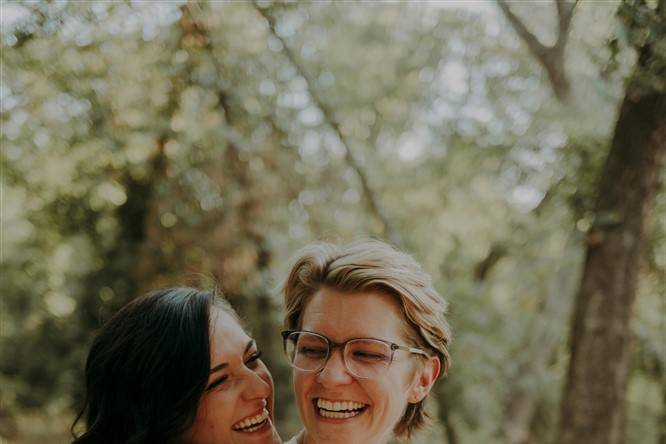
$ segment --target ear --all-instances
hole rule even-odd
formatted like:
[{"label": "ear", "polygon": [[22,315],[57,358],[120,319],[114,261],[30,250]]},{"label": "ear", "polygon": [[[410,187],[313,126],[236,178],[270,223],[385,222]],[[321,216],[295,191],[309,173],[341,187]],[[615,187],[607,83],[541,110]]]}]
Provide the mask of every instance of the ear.
[{"label": "ear", "polygon": [[409,403],[415,404],[423,400],[428,394],[441,372],[441,363],[439,358],[435,356],[432,356],[416,371],[413,384],[409,392],[408,399]]}]

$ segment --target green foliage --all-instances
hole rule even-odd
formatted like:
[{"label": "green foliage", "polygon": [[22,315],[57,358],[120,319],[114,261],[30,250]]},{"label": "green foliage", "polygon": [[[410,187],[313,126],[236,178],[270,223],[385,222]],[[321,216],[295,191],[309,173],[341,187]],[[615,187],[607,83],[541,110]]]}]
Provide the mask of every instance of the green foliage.
[{"label": "green foliage", "polygon": [[638,94],[648,94],[653,92],[662,93],[666,92],[666,7],[663,2],[648,2],[637,0],[624,0],[619,7],[617,14],[624,26],[622,36],[627,44],[638,51],[641,69],[636,72],[632,79],[633,86]]},{"label": "green foliage", "polygon": [[[513,400],[525,398],[534,405],[534,414],[524,426],[538,442],[548,442],[557,424],[557,406],[564,373],[570,305],[578,281],[584,233],[589,230],[598,177],[634,51],[623,44],[614,49],[617,76],[602,77],[604,41],[611,37],[615,4],[580,4],[568,48],[574,94],[566,106],[554,101],[544,75],[495,10],[412,3],[377,5],[321,1],[304,3],[260,2],[258,7],[275,20],[275,34],[252,2],[151,3],[79,2],[4,3],[1,39],[2,207],[0,382],[0,436],[22,438],[13,420],[33,409],[69,415],[80,401],[83,364],[94,330],[118,307],[144,291],[167,285],[218,283],[257,338],[276,380],[278,422],[284,438],[300,427],[290,388],[290,372],[280,356],[280,301],[274,290],[292,252],[314,239],[346,240],[358,236],[386,236],[386,229],[367,203],[373,199],[398,229],[409,251],[432,273],[438,289],[450,300],[454,365],[432,401],[438,420],[421,442],[444,439],[444,412],[461,443],[505,442]],[[666,239],[663,217],[651,222],[634,325],[637,343],[630,390],[628,435],[633,442],[654,442],[664,410],[658,398],[641,395],[663,387],[663,298]],[[627,37],[633,46],[651,42],[662,51],[661,26],[640,3],[624,2],[619,14],[634,27]],[[537,27],[547,24],[552,10],[524,5]],[[657,199],[657,216],[666,212],[663,188]],[[370,192],[362,187],[358,168],[367,178]],[[657,57],[649,72],[664,69]],[[359,162],[356,168],[349,162],[348,149]]]}]

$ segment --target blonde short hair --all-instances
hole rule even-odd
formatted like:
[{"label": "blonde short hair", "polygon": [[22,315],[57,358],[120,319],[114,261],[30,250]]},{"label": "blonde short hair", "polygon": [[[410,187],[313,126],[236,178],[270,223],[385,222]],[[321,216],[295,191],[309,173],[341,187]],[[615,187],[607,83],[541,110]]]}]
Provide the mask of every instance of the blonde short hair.
[{"label": "blonde short hair", "polygon": [[[309,245],[297,252],[288,276],[281,287],[286,311],[284,321],[286,329],[300,329],[304,309],[309,299],[318,289],[325,287],[342,291],[378,291],[396,298],[400,305],[409,339],[415,347],[420,347],[441,360],[442,374],[446,374],[450,364],[448,347],[451,340],[451,333],[445,316],[447,304],[433,286],[431,278],[411,256],[397,250],[382,241],[366,240],[343,245],[322,242]],[[424,399],[418,403],[409,404],[394,430],[395,435],[408,437],[425,425],[429,416],[425,410]]]}]

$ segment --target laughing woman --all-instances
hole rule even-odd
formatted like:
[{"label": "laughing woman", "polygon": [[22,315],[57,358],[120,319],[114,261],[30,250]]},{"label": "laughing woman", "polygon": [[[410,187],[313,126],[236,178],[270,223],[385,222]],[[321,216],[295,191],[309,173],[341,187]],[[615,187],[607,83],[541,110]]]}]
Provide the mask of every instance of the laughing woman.
[{"label": "laughing woman", "polygon": [[212,291],[199,291],[188,288],[172,288],[145,295],[127,304],[104,325],[93,342],[86,364],[86,398],[84,407],[78,419],[85,418],[86,431],[74,439],[73,444],[165,443],[170,444],[274,444],[280,442],[272,422],[273,396],[273,382],[270,374],[262,362],[256,344],[245,332],[232,308]]},{"label": "laughing woman", "polygon": [[445,316],[446,303],[432,286],[431,278],[411,257],[377,241],[367,241],[341,246],[325,243],[311,245],[300,251],[282,288],[286,310],[285,323],[288,329],[282,333],[286,355],[293,369],[294,389],[304,429],[287,444],[384,444],[393,437],[408,438],[424,426],[428,417],[424,409],[424,402],[436,380],[448,370],[450,333]]}]

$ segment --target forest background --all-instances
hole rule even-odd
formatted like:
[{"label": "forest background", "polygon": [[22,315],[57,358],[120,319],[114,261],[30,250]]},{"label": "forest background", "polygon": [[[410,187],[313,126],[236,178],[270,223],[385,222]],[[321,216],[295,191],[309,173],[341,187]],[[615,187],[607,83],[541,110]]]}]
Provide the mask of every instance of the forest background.
[{"label": "forest background", "polygon": [[276,379],[278,425],[285,439],[299,427],[288,368],[280,353],[281,306],[275,287],[290,257],[299,247],[318,239],[341,241],[362,237],[380,237],[412,253],[433,276],[437,287],[450,303],[453,367],[430,400],[435,426],[415,440],[420,443],[666,443],[665,315],[666,257],[666,173],[660,163],[665,149],[666,7],[663,1],[417,2],[146,2],[2,2],[0,116],[2,122],[0,275],[0,441],[10,443],[67,442],[69,424],[82,397],[82,371],[93,331],[127,300],[154,288],[176,285],[210,286],[216,281],[252,330]]}]

